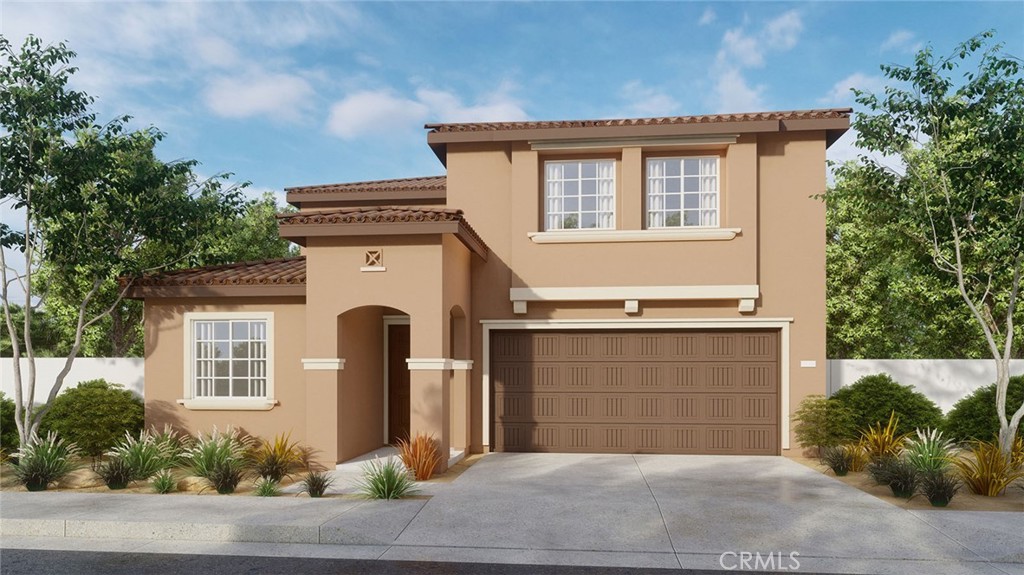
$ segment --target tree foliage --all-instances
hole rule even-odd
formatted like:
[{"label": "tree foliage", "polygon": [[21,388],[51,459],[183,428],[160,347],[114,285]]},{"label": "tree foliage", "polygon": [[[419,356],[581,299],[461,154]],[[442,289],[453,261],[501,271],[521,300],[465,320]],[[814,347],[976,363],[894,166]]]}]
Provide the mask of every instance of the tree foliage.
[{"label": "tree foliage", "polygon": [[[1024,267],[1024,80],[1019,59],[1002,55],[1000,44],[988,45],[994,33],[985,32],[961,44],[949,56],[936,56],[930,46],[918,52],[911,66],[883,65],[881,69],[893,83],[880,95],[858,91],[856,101],[867,109],[854,120],[860,148],[897,158],[903,164],[896,170],[875,159],[864,158],[860,171],[865,199],[890,220],[900,222],[907,239],[927,249],[934,268],[959,295],[983,335],[983,344],[996,363],[996,410],[1000,425],[1000,447],[1009,454],[1015,429],[1024,416],[1024,404],[1007,407],[1006,400],[1010,358],[1014,356],[1015,324],[1024,321],[1019,304]],[[962,67],[971,67],[958,79],[950,77]]]},{"label": "tree foliage", "polygon": [[[20,229],[0,223],[0,244],[22,252],[26,269],[17,272],[0,249],[0,299],[4,314],[4,327],[11,342],[14,360],[16,422],[23,445],[29,442],[60,388],[82,346],[85,330],[107,317],[122,302],[130,281],[112,293],[102,291],[119,277],[131,277],[181,264],[193,254],[207,250],[216,237],[219,224],[238,213],[241,195],[236,187],[226,185],[227,175],[201,180],[194,175],[195,161],[163,162],[156,157],[155,147],[164,135],[154,128],[128,131],[126,116],[101,125],[89,108],[93,100],[84,93],[70,89],[67,83],[76,70],[71,64],[75,54],[62,44],[44,46],[40,40],[30,36],[18,51],[0,35],[0,158],[0,200],[25,217]],[[31,409],[36,385],[35,355],[31,328],[33,311],[52,294],[77,305],[68,318],[53,314],[73,327],[73,339],[62,371],[50,382],[47,406]],[[20,326],[15,325],[11,304],[20,303],[24,316]],[[18,284],[25,300],[12,303],[10,286]],[[29,368],[23,373],[19,359],[24,354]]]}]

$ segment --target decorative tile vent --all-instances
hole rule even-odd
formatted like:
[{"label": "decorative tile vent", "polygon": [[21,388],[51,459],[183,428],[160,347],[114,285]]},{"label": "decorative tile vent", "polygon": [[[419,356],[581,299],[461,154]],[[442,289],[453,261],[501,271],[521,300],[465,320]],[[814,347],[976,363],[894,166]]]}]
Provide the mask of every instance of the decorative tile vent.
[{"label": "decorative tile vent", "polygon": [[383,261],[383,250],[379,249],[374,250],[367,250],[365,253],[365,265],[360,268],[362,272],[381,272],[386,271]]}]

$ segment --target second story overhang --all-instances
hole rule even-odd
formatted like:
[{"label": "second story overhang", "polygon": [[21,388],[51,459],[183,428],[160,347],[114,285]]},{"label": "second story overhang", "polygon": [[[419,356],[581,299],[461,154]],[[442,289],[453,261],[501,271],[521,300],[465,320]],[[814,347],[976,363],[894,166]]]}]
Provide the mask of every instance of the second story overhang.
[{"label": "second story overhang", "polygon": [[676,145],[688,139],[696,143],[711,143],[717,138],[737,137],[742,134],[802,131],[825,131],[827,148],[849,129],[851,108],[829,109],[626,119],[428,124],[428,143],[441,162],[446,165],[447,145],[458,143],[527,141],[536,149],[559,147],[593,148],[635,145],[651,146],[663,142],[667,145]]}]

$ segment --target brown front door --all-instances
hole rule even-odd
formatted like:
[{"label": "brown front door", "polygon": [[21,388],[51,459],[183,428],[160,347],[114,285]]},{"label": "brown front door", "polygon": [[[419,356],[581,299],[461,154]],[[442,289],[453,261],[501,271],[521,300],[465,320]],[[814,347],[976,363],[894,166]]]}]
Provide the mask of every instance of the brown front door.
[{"label": "brown front door", "polygon": [[410,353],[410,325],[388,325],[388,348],[387,352],[388,372],[388,442],[393,445],[399,439],[408,439],[409,433],[410,411],[410,379],[408,366],[406,361]]},{"label": "brown front door", "polygon": [[779,404],[779,333],[775,331],[682,331],[586,332],[523,331],[493,333],[491,344],[494,417],[494,450],[501,451],[636,453],[752,454],[774,455],[780,453]]}]

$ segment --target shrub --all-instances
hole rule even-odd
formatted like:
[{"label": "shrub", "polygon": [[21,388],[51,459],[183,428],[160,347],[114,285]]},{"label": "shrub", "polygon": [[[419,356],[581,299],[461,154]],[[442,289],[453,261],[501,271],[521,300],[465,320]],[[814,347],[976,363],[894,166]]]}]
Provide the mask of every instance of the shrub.
[{"label": "shrub", "polygon": [[18,462],[13,468],[13,472],[20,482],[30,491],[38,491],[45,490],[52,483],[58,481],[66,475],[79,467],[77,460],[79,453],[77,446],[58,437],[54,432],[50,432],[44,439],[35,438],[33,444],[20,448],[17,454]]},{"label": "shrub", "polygon": [[973,443],[972,448],[968,454],[964,454],[953,462],[966,486],[975,494],[992,497],[1000,495],[1014,481],[1024,476],[1024,471],[1014,469],[1012,461],[1003,455],[997,443],[993,442],[978,441]]},{"label": "shrub", "polygon": [[130,464],[123,457],[114,456],[94,467],[95,472],[111,490],[118,490],[126,488],[133,478],[133,472]]},{"label": "shrub", "polygon": [[936,507],[945,507],[958,491],[962,484],[956,476],[944,470],[923,472],[921,475],[921,482],[920,490],[928,499],[931,504]]},{"label": "shrub", "polygon": [[800,445],[805,448],[816,448],[819,456],[823,455],[825,448],[837,446],[857,436],[853,421],[853,413],[846,405],[837,401],[828,399],[821,395],[811,395],[804,399],[792,417],[795,422],[794,432]]},{"label": "shrub", "polygon": [[172,492],[177,488],[177,479],[170,469],[164,469],[153,476],[153,487],[156,493],[164,494]]},{"label": "shrub", "polygon": [[390,457],[383,462],[378,458],[368,462],[363,467],[363,476],[357,485],[360,492],[371,499],[398,499],[415,493],[412,472],[399,460]]},{"label": "shrub", "polygon": [[286,435],[279,435],[271,442],[264,440],[260,440],[258,445],[252,450],[249,456],[255,474],[259,477],[279,482],[285,477],[302,467],[303,452],[297,442],[291,442],[290,433]]},{"label": "shrub", "polygon": [[907,461],[896,457],[885,457],[875,461],[868,466],[869,472],[878,485],[887,485],[895,497],[904,498],[910,498],[918,488],[920,477],[916,468]]},{"label": "shrub", "polygon": [[[957,441],[991,441],[998,435],[999,427],[995,400],[996,396],[995,383],[976,390],[958,401],[946,417],[945,429],[948,436]],[[1007,393],[1008,412],[1011,413],[1024,402],[1024,375],[1010,378]],[[1018,428],[1018,435],[1024,435],[1024,420]]]},{"label": "shrub", "polygon": [[147,480],[161,470],[171,467],[172,461],[166,444],[157,442],[156,437],[144,430],[139,432],[138,439],[126,432],[125,438],[115,445],[108,455],[123,460],[131,471],[131,480],[136,481]]},{"label": "shrub", "polygon": [[894,412],[890,414],[886,427],[882,427],[881,423],[870,426],[863,432],[860,444],[864,447],[869,458],[873,459],[885,459],[898,457],[903,449],[903,444],[909,435],[896,433],[899,426],[899,419]]},{"label": "shrub", "polygon": [[241,435],[237,429],[228,428],[226,432],[221,432],[215,427],[209,435],[201,434],[183,454],[186,467],[194,475],[206,479],[210,486],[222,494],[232,493],[239,483],[248,474],[248,462],[245,456],[252,444],[252,439]]},{"label": "shrub", "polygon": [[275,497],[281,494],[279,486],[279,482],[275,480],[263,477],[261,477],[256,482],[254,491],[257,496],[266,497]]},{"label": "shrub", "polygon": [[884,458],[880,458],[870,461],[865,468],[868,474],[877,485],[888,485],[890,476],[890,469],[895,459],[894,457],[888,457]]},{"label": "shrub", "polygon": [[945,470],[951,463],[952,442],[944,438],[941,432],[935,428],[925,432],[917,429],[915,438],[906,438],[905,443],[905,454],[907,461],[922,473],[937,472]]},{"label": "shrub", "polygon": [[867,450],[861,442],[845,444],[842,448],[850,454],[850,466],[849,471],[854,472],[860,472],[865,470],[870,460]]},{"label": "shrub", "polygon": [[397,444],[400,459],[411,472],[416,480],[427,480],[431,478],[437,466],[440,462],[440,455],[438,451],[438,443],[433,437],[419,432],[411,441],[399,440]]},{"label": "shrub", "polygon": [[326,491],[334,482],[335,478],[326,472],[320,471],[313,471],[306,474],[302,481],[302,488],[300,493],[305,492],[312,498],[318,498],[323,496]]},{"label": "shrub", "polygon": [[0,391],[0,450],[7,454],[11,454],[17,451],[19,446],[19,437],[15,417],[15,402]]},{"label": "shrub", "polygon": [[833,400],[840,402],[852,410],[856,429],[862,430],[887,420],[894,411],[900,422],[897,432],[901,434],[912,433],[915,429],[936,428],[943,426],[943,417],[940,408],[932,401],[909,386],[900,385],[886,374],[864,376],[852,385],[842,387],[832,396]]},{"label": "shrub", "polygon": [[144,413],[142,400],[120,386],[100,379],[80,383],[77,387],[71,388],[56,397],[40,423],[40,431],[45,432],[54,431],[60,436],[76,444],[85,455],[96,457],[111,449],[117,441],[127,433],[135,435],[143,428]]},{"label": "shrub", "polygon": [[846,476],[852,465],[853,453],[845,448],[845,446],[831,446],[825,448],[822,454],[822,461],[833,471],[836,476]]},{"label": "shrub", "polygon": [[168,467],[180,466],[184,464],[187,453],[193,445],[193,439],[187,435],[178,433],[169,425],[165,425],[164,429],[158,433],[154,431],[150,432],[154,443],[159,446],[165,454],[167,458]]}]

